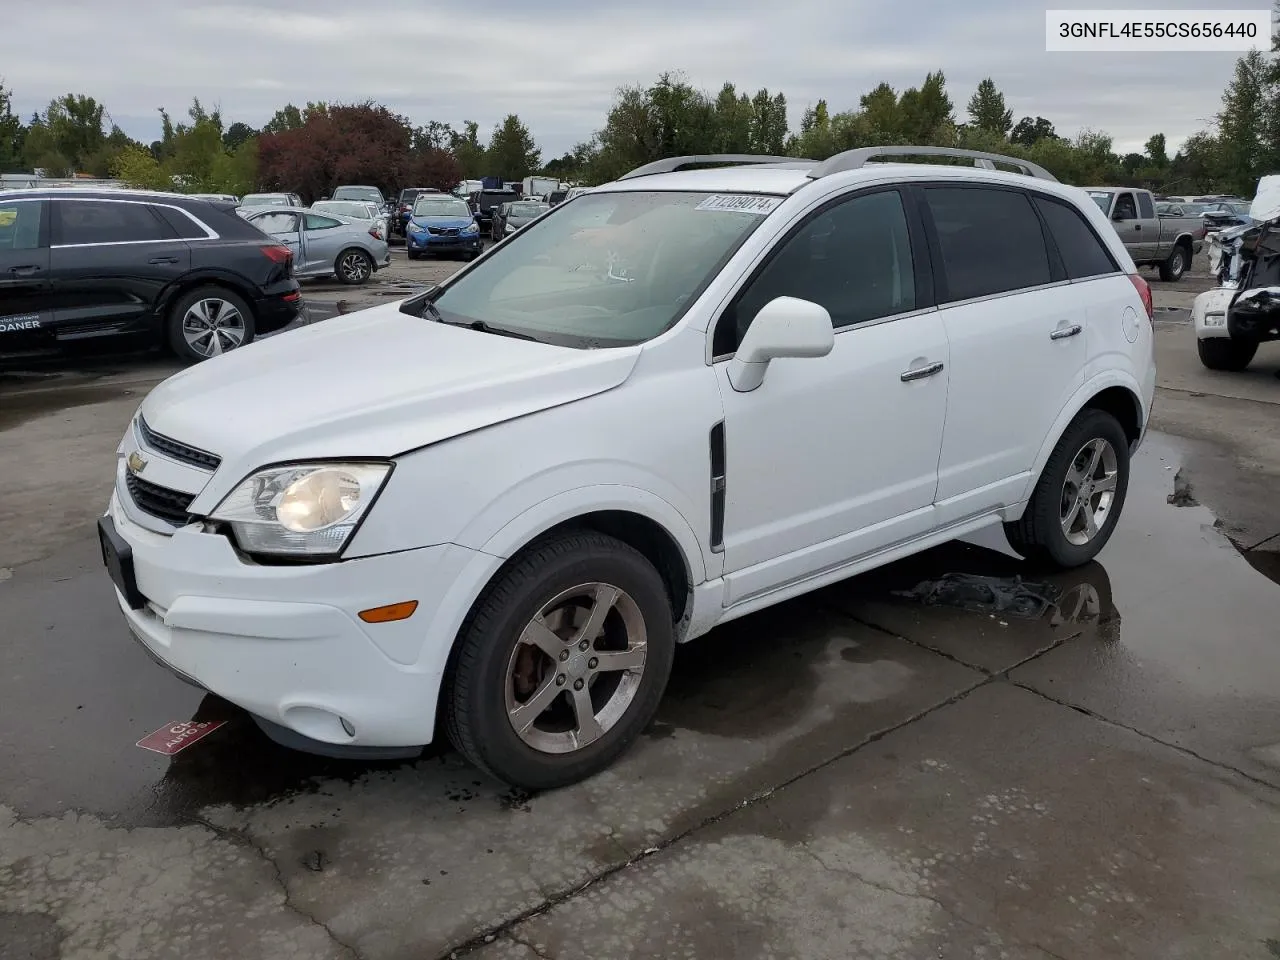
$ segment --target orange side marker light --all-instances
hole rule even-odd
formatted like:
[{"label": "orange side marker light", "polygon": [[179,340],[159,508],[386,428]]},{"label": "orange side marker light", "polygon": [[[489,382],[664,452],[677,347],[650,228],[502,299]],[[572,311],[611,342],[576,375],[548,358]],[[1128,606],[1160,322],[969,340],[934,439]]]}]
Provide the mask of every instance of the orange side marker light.
[{"label": "orange side marker light", "polygon": [[373,608],[362,611],[358,614],[359,618],[368,623],[383,623],[399,621],[409,618],[416,610],[419,601],[411,600]]}]

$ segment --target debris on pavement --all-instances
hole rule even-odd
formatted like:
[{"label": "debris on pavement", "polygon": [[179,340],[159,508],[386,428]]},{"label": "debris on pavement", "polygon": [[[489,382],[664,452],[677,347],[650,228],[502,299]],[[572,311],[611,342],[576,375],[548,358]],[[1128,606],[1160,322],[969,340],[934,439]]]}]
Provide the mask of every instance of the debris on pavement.
[{"label": "debris on pavement", "polygon": [[1021,577],[994,577],[963,573],[949,573],[935,580],[922,581],[910,590],[892,592],[896,596],[918,600],[927,605],[942,605],[956,607],[972,612],[1000,613],[1024,619],[1038,619],[1055,606],[1061,590],[1048,583],[1022,581]]}]

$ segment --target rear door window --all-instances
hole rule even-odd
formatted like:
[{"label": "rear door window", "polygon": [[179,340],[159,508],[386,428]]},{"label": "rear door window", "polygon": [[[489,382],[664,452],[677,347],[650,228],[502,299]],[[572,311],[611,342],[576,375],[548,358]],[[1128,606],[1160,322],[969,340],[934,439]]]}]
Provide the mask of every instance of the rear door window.
[{"label": "rear door window", "polygon": [[1048,227],[1062,260],[1069,278],[1074,280],[1114,273],[1120,269],[1110,253],[1084,217],[1067,203],[1045,197],[1037,197],[1035,202]]},{"label": "rear door window", "polygon": [[267,213],[252,220],[253,224],[265,233],[276,235],[298,232],[297,215],[292,213]]},{"label": "rear door window", "polygon": [[153,242],[173,239],[173,233],[156,215],[147,204],[135,202],[56,199],[53,203],[53,245],[72,245]]},{"label": "rear door window", "polygon": [[942,261],[939,301],[946,303],[1014,291],[1051,282],[1049,257],[1040,220],[1026,195],[1018,191],[979,187],[934,187],[925,189],[926,204],[936,230]]}]

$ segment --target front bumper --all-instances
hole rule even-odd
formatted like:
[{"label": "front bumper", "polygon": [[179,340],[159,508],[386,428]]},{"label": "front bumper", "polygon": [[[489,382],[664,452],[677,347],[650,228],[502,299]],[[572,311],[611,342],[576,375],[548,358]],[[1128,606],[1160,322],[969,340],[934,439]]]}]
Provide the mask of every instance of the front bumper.
[{"label": "front bumper", "polygon": [[[131,631],[151,655],[182,677],[240,706],[261,720],[270,735],[292,746],[341,756],[344,748],[417,748],[432,740],[444,658],[431,648],[433,615],[474,552],[450,544],[334,563],[299,566],[266,566],[242,559],[225,536],[206,532],[197,524],[178,529],[169,537],[134,524],[114,493],[106,515],[129,550],[141,606],[136,610],[118,588],[115,595]],[[419,608],[405,621],[365,625],[358,611],[411,599],[419,600]]]},{"label": "front bumper", "polygon": [[474,234],[442,235],[410,233],[406,236],[407,248],[415,252],[474,251],[480,251],[482,247],[482,239],[479,233]]}]

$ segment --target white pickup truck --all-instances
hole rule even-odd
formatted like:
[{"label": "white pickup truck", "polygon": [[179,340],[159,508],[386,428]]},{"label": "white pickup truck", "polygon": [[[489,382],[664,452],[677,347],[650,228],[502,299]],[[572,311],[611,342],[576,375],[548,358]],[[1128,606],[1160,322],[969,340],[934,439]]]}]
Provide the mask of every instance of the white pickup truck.
[{"label": "white pickup truck", "polygon": [[1206,232],[1206,224],[1200,216],[1162,216],[1157,213],[1152,194],[1146,190],[1122,187],[1090,187],[1085,190],[1091,198],[1109,218],[1136,265],[1158,267],[1161,281],[1178,281],[1191,265],[1193,256],[1201,250]]}]

